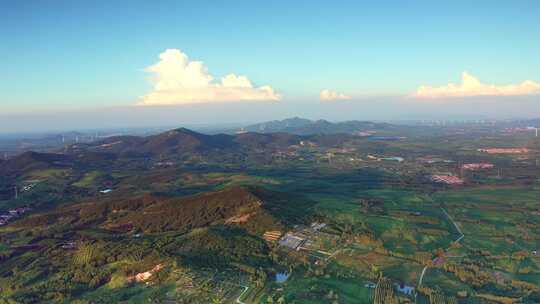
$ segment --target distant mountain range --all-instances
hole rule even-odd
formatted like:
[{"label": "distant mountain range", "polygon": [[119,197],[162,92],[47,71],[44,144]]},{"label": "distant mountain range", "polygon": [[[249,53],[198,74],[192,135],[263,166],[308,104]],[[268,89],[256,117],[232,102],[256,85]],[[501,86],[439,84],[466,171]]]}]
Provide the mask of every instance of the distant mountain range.
[{"label": "distant mountain range", "polygon": [[265,134],[245,132],[241,134],[229,135],[225,134],[209,135],[200,133],[184,128],[180,128],[155,135],[143,137],[135,136],[115,136],[94,142],[73,144],[65,148],[63,147],[55,153],[25,152],[7,161],[0,162],[0,173],[7,175],[17,175],[37,169],[41,170],[68,166],[78,163],[92,163],[108,161],[124,157],[180,157],[186,155],[230,154],[247,153],[264,150],[269,151],[286,148],[292,145],[299,144],[303,137],[285,133]]},{"label": "distant mountain range", "polygon": [[301,141],[303,137],[297,135],[284,133],[266,134],[247,132],[232,135],[224,134],[209,135],[200,133],[184,128],[180,128],[154,135],[145,137],[131,136],[122,136],[110,137],[98,142],[84,144],[72,145],[70,149],[73,153],[78,150],[98,152],[105,152],[124,155],[144,155],[148,156],[165,155],[176,155],[218,152],[222,153],[243,151],[248,152],[255,149],[262,149],[285,148],[291,145],[297,144]]},{"label": "distant mountain range", "polygon": [[185,128],[180,128],[149,136],[112,136],[99,141],[75,143],[49,150],[49,153],[25,152],[7,161],[0,162],[0,171],[7,175],[16,176],[38,169],[62,168],[78,164],[85,167],[89,164],[106,163],[120,158],[159,157],[171,159],[194,156],[209,156],[209,159],[217,159],[221,156],[228,155],[253,155],[263,153],[270,154],[278,150],[282,152],[295,145],[301,145],[305,143],[325,147],[333,147],[338,146],[358,135],[366,137],[372,134],[383,135],[394,133],[404,128],[385,123],[378,123],[363,121],[351,121],[334,123],[324,120],[310,120],[296,117],[279,121],[274,121],[248,126],[232,134],[204,134]]},{"label": "distant mountain range", "polygon": [[247,126],[237,131],[240,132],[248,132],[271,133],[282,132],[300,135],[327,134],[335,134],[342,133],[351,134],[357,132],[387,129],[392,129],[396,127],[387,123],[378,123],[367,121],[349,121],[332,123],[326,120],[312,120],[295,117],[289,119],[270,121]]}]

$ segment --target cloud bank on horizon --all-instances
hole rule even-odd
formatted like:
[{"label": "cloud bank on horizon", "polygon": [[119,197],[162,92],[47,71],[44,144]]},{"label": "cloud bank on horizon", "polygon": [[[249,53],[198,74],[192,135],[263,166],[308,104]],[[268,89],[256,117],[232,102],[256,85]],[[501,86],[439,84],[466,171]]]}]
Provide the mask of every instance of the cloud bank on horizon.
[{"label": "cloud bank on horizon", "polygon": [[214,77],[209,73],[207,68],[202,61],[190,61],[187,55],[178,49],[168,49],[159,55],[160,61],[146,68],[146,72],[153,74],[153,90],[139,99],[138,105],[152,106],[155,105],[176,105],[200,103],[232,102],[253,101],[276,101],[282,98],[272,87],[267,85],[258,87],[254,87],[250,80],[246,76],[238,75],[231,73],[221,78],[220,81],[214,81]]},{"label": "cloud bank on horizon", "polygon": [[466,71],[462,72],[462,79],[460,84],[450,83],[444,86],[436,87],[423,85],[419,87],[412,97],[430,99],[444,98],[465,97],[488,96],[512,96],[535,95],[540,94],[540,84],[530,80],[523,81],[522,83],[516,84],[502,85],[484,84],[477,78]]},{"label": "cloud bank on horizon", "polygon": [[[260,101],[276,101],[281,100],[281,95],[268,85],[255,87],[246,76],[230,73],[217,80],[210,74],[206,65],[201,61],[190,60],[188,56],[179,49],[167,49],[159,55],[159,61],[144,70],[151,74],[153,87],[150,92],[139,98],[137,105],[149,106],[168,105],[180,105],[202,103],[214,103]],[[540,95],[540,84],[529,79],[517,84],[499,85],[481,83],[479,79],[466,71],[463,71],[460,84],[450,83],[439,87],[426,85],[421,85],[410,97],[421,99],[441,99],[486,96],[513,96]],[[329,89],[323,89],[319,95],[321,101],[330,101],[351,100],[352,96]]]},{"label": "cloud bank on horizon", "polygon": [[325,89],[320,92],[320,99],[323,101],[327,101],[346,100],[350,100],[351,98],[351,96],[343,94],[344,93],[338,93],[338,92],[326,89]]}]

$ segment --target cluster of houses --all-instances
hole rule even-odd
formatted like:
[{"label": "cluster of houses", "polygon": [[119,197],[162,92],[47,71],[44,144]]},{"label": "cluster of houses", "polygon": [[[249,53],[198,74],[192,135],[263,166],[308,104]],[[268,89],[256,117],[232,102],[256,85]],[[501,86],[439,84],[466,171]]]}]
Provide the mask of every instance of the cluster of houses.
[{"label": "cluster of houses", "polygon": [[313,147],[317,147],[317,144],[314,143],[310,141],[304,140],[303,140],[299,142],[299,145],[302,146]]},{"label": "cluster of houses", "polygon": [[353,132],[353,135],[361,137],[369,137],[374,135],[375,133],[376,135],[376,131],[373,131],[369,130],[367,131],[357,131]]},{"label": "cluster of houses", "polygon": [[460,185],[464,183],[464,180],[456,176],[452,175],[432,175],[431,178],[432,181],[438,183],[442,183],[452,185]]},{"label": "cluster of houses", "polygon": [[325,223],[313,222],[308,229],[307,227],[301,228],[297,227],[297,231],[293,232],[288,232],[283,235],[281,231],[268,231],[264,233],[263,238],[268,242],[277,242],[279,246],[285,247],[290,249],[300,251],[298,250],[305,249],[303,245],[310,243],[309,239],[311,234],[317,233],[327,225]]},{"label": "cluster of houses", "polygon": [[446,163],[451,163],[455,162],[453,160],[449,160],[442,158],[434,156],[426,156],[422,157],[419,157],[415,160],[418,160],[416,161],[422,164],[427,164]]},{"label": "cluster of houses", "polygon": [[21,216],[27,212],[31,210],[31,208],[27,206],[23,206],[25,207],[20,207],[13,209],[7,211],[9,212],[0,215],[0,226],[6,225],[8,222]]},{"label": "cluster of houses", "polygon": [[399,156],[381,157],[380,157],[373,155],[370,154],[366,156],[369,160],[382,161],[392,161],[403,162],[404,160],[404,158]]},{"label": "cluster of houses", "polygon": [[482,148],[477,151],[482,152],[490,154],[525,154],[530,152],[531,151],[527,148]]},{"label": "cluster of houses", "polygon": [[22,191],[28,191],[32,189],[35,185],[36,184],[29,184],[25,186],[22,188]]},{"label": "cluster of houses", "polygon": [[292,233],[287,233],[279,240],[278,244],[281,246],[287,247],[293,250],[300,250],[301,246],[306,240],[304,237],[296,235]]},{"label": "cluster of houses", "polygon": [[163,269],[164,265],[163,264],[159,264],[155,266],[150,270],[145,272],[139,273],[133,276],[129,276],[126,280],[130,283],[141,282],[146,282],[146,284],[148,284],[148,280],[156,273]]},{"label": "cluster of houses", "polygon": [[75,242],[73,241],[69,241],[64,243],[61,245],[61,248],[65,250],[69,250],[76,249],[77,247]]},{"label": "cluster of houses", "polygon": [[[401,284],[394,284],[396,290],[399,292],[408,296],[414,296],[415,292],[415,288],[412,286],[407,285],[403,283],[399,283]],[[377,288],[377,284],[372,282],[369,282],[365,283],[364,287],[372,289],[376,289]]]},{"label": "cluster of houses", "polygon": [[409,296],[413,296],[415,292],[415,288],[411,286],[406,285],[403,283],[399,283],[401,284],[396,284],[396,288],[398,292],[402,293]]},{"label": "cluster of houses", "polygon": [[321,223],[315,222],[310,225],[312,226],[310,226],[313,231],[319,231],[323,228],[326,227],[326,223]]},{"label": "cluster of houses", "polygon": [[279,240],[282,234],[281,231],[268,231],[264,233],[263,238],[264,239],[268,242],[275,242]]},{"label": "cluster of houses", "polygon": [[465,170],[475,170],[486,169],[490,169],[494,168],[494,165],[490,163],[466,163],[468,164],[463,164],[462,167]]},{"label": "cluster of houses", "polygon": [[512,134],[526,132],[535,131],[538,129],[535,127],[530,126],[528,127],[520,127],[504,128],[502,132],[506,134]]},{"label": "cluster of houses", "polygon": [[159,161],[154,164],[154,167],[159,168],[163,168],[172,167],[176,164],[172,161]]},{"label": "cluster of houses", "polygon": [[407,139],[407,137],[403,136],[373,136],[369,137],[371,140],[382,141],[399,141]]},{"label": "cluster of houses", "polygon": [[97,147],[99,148],[109,148],[111,147],[119,144],[123,142],[121,141],[114,141],[116,142],[106,143],[102,144]]}]

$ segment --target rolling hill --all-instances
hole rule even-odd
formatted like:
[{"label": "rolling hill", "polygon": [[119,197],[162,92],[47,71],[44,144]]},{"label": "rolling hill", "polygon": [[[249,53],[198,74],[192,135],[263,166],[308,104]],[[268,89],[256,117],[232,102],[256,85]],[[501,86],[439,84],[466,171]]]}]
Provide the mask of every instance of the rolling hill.
[{"label": "rolling hill", "polygon": [[[150,194],[139,196],[86,202],[62,207],[51,212],[33,215],[20,221],[15,225],[19,227],[34,227],[46,225],[67,225],[72,229],[80,229],[92,227],[98,227],[112,231],[156,233],[170,231],[187,232],[195,228],[200,228],[218,224],[239,226],[256,235],[261,235],[265,230],[280,229],[286,225],[291,224],[289,215],[299,214],[299,208],[307,215],[308,206],[304,203],[291,204],[283,195],[260,188],[231,187],[223,190],[206,192],[194,195],[181,197],[166,197]],[[299,216],[296,221],[301,221],[303,216]]]},{"label": "rolling hill", "polygon": [[72,163],[73,159],[70,155],[63,154],[31,152],[25,152],[10,160],[0,163],[0,173],[5,176],[13,176],[11,175],[19,176],[34,170],[43,170],[56,168],[60,168],[68,166]]}]

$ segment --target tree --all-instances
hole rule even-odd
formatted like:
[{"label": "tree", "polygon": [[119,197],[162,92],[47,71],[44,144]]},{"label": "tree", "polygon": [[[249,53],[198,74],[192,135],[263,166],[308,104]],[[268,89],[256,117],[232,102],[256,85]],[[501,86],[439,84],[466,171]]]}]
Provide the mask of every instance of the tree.
[{"label": "tree", "polygon": [[75,264],[80,265],[88,265],[97,255],[97,251],[94,245],[90,244],[86,243],[88,244],[81,244],[74,255],[74,260]]},{"label": "tree", "polygon": [[385,278],[381,275],[379,278],[374,294],[374,299],[373,304],[397,304],[398,300],[394,293],[394,289],[392,283],[389,279]]}]

